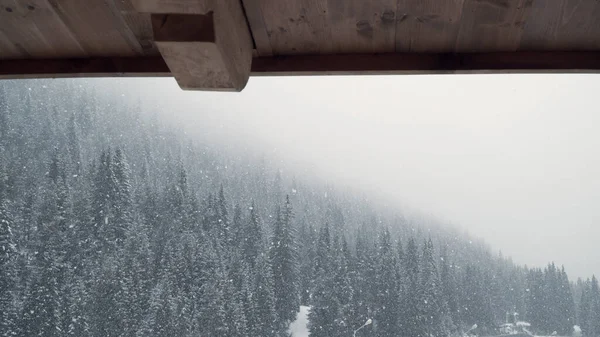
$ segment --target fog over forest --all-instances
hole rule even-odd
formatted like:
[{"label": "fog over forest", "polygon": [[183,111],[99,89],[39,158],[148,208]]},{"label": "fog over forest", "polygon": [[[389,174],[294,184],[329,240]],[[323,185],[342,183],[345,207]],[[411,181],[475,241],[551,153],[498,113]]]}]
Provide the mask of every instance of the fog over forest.
[{"label": "fog over forest", "polygon": [[[414,97],[387,89],[390,77],[377,84],[365,77],[365,88],[348,89],[339,79],[333,81],[295,82],[256,80],[242,95],[180,92],[170,80],[52,80],[0,81],[0,336],[286,336],[299,320],[306,321],[306,333],[313,337],[351,336],[360,330],[360,336],[407,337],[521,334],[600,337],[600,294],[597,273],[597,229],[587,228],[599,216],[592,203],[598,200],[597,155],[593,150],[599,142],[584,125],[599,118],[576,108],[577,122],[559,117],[560,105],[544,108],[545,118],[538,114],[534,103],[521,100],[482,105],[486,98],[460,103],[482,115],[454,113],[457,91],[446,94],[448,112],[431,108],[432,98],[417,104]],[[533,111],[515,122],[515,114],[501,112],[518,103]],[[559,209],[550,191],[570,200]],[[368,95],[376,88],[382,89],[378,102]],[[568,78],[559,92],[570,92]],[[472,217],[465,217],[469,200]],[[253,87],[271,94],[257,95]],[[489,131],[504,139],[484,136]],[[426,84],[415,79],[415,89]]]},{"label": "fog over forest", "polygon": [[495,252],[501,251],[523,265],[542,266],[550,260],[566,265],[571,275],[584,278],[600,272],[600,253],[597,248],[597,239],[600,235],[600,175],[600,140],[596,126],[600,124],[600,116],[593,107],[600,78],[589,74],[555,75],[531,75],[381,76],[297,77],[253,78],[241,94],[190,92],[180,90],[172,79],[126,80],[118,87],[112,79],[104,82],[116,91],[152,108],[156,106],[163,120],[186,130],[192,136],[245,152],[269,154],[291,169],[300,170],[335,184],[355,187],[388,204],[431,215],[486,240]]}]

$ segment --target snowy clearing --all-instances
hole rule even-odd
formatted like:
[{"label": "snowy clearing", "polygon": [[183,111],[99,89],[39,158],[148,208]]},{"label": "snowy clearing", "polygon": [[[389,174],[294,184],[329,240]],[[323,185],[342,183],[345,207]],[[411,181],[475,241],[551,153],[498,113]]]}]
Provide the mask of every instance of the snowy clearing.
[{"label": "snowy clearing", "polygon": [[307,325],[308,323],[308,315],[310,308],[307,306],[300,306],[300,310],[297,317],[295,321],[291,323],[288,331],[291,335],[291,337],[308,337],[309,333]]}]

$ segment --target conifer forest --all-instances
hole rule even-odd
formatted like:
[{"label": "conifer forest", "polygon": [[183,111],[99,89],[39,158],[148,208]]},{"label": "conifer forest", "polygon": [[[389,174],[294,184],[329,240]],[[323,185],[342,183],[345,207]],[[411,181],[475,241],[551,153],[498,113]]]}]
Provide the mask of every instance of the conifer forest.
[{"label": "conifer forest", "polygon": [[503,324],[528,322],[522,330],[533,335],[600,337],[600,292],[597,277],[574,280],[567,275],[568,266],[554,265],[551,255],[545,268],[520,266],[477,239],[425,216],[411,216],[393,208],[381,206],[364,195],[313,180],[278,166],[278,162],[258,153],[237,154],[179,132],[131,100],[96,88],[91,82],[75,80],[0,81],[0,336],[155,337],[289,337],[289,325],[296,320],[301,307],[309,307],[307,330],[311,337],[427,337],[504,335]]}]

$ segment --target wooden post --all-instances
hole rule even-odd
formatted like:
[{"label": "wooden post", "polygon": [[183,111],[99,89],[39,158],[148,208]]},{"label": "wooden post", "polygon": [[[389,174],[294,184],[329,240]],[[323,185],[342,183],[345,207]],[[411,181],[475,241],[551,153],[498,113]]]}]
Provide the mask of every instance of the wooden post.
[{"label": "wooden post", "polygon": [[167,65],[181,88],[189,90],[232,91],[241,91],[249,80],[252,60],[252,39],[239,0],[132,0],[133,4],[137,11],[152,13],[152,25],[155,43]]}]

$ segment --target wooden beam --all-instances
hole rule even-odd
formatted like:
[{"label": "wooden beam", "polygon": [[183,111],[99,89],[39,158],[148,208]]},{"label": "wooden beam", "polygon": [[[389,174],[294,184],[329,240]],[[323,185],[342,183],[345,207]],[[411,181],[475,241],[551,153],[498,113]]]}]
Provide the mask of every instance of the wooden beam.
[{"label": "wooden beam", "polygon": [[132,58],[128,57],[126,58],[93,58],[71,59],[28,59],[6,60],[0,61],[0,79],[52,78],[97,77],[159,77],[172,76],[167,66],[162,57],[142,57]]},{"label": "wooden beam", "polygon": [[202,0],[131,0],[131,3],[138,12],[151,13],[174,14],[172,13],[187,14],[205,14],[212,9],[212,2],[217,0],[210,1]]},{"label": "wooden beam", "polygon": [[[600,73],[600,52],[511,52],[506,53],[438,54],[372,54],[259,57],[253,59],[251,76],[341,75],[390,74],[440,74],[463,73]],[[141,57],[137,58],[47,59],[7,60],[0,61],[0,79],[29,78],[92,77],[162,77],[173,76],[164,60],[160,57]]]},{"label": "wooden beam", "polygon": [[421,0],[417,1],[411,0],[397,0],[396,30],[395,39],[395,52],[437,53],[448,52],[454,52],[463,10],[464,0]]},{"label": "wooden beam", "polygon": [[496,53],[465,53],[461,54],[431,53],[422,54],[412,53],[364,54],[298,56],[282,56],[254,59],[252,67],[252,76],[340,75],[438,74],[457,73],[574,73],[585,72],[596,73],[600,72],[600,52],[500,52]]},{"label": "wooden beam", "polygon": [[261,6],[261,0],[242,0],[242,2],[247,20],[250,27],[256,50],[259,56],[273,56],[273,51],[264,19],[264,15]]},{"label": "wooden beam", "polygon": [[182,89],[198,90],[241,91],[245,86],[249,78],[252,59],[253,44],[240,1],[236,0],[200,0],[192,1],[170,0],[156,0],[136,1],[132,3],[138,10],[153,13],[151,18],[155,44]]}]

